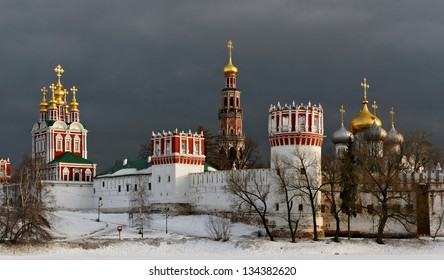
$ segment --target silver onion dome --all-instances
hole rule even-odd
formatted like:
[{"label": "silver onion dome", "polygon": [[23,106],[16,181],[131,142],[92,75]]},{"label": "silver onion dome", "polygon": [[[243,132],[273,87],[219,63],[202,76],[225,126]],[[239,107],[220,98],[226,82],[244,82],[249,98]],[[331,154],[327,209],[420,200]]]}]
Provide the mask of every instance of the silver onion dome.
[{"label": "silver onion dome", "polygon": [[364,133],[364,139],[367,141],[377,142],[378,141],[383,141],[385,140],[387,136],[387,132],[381,127],[378,125],[376,121],[375,121],[371,127],[367,129]]},{"label": "silver onion dome", "polygon": [[342,124],[340,128],[336,131],[333,134],[331,139],[334,144],[346,144],[348,143],[350,138],[353,138],[353,134],[349,131],[345,129],[344,125]]},{"label": "silver onion dome", "polygon": [[389,131],[387,135],[386,142],[390,144],[401,144],[404,142],[404,138],[402,134],[397,131],[393,125],[392,127]]}]

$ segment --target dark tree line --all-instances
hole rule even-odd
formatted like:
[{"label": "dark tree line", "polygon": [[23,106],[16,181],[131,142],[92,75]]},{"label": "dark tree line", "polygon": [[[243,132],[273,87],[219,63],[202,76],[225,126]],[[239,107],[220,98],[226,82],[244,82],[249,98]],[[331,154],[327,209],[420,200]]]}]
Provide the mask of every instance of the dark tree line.
[{"label": "dark tree line", "polygon": [[7,185],[2,185],[2,198],[0,201],[0,241],[7,241],[12,243],[27,242],[34,242],[51,240],[50,225],[48,214],[51,209],[49,206],[52,201],[52,197],[47,187],[44,182],[46,173],[45,165],[41,161],[24,158],[17,171],[13,174],[12,183]]}]

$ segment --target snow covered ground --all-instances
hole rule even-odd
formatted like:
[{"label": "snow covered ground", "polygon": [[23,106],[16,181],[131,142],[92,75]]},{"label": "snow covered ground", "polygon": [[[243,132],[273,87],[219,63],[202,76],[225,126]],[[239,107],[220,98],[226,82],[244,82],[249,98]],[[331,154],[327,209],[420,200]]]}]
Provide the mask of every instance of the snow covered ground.
[{"label": "snow covered ground", "polygon": [[[380,278],[417,279],[439,275],[444,263],[444,238],[434,241],[430,238],[403,240],[386,240],[386,245],[377,245],[374,240],[362,239],[343,240],[338,244],[326,239],[316,242],[309,240],[300,240],[296,243],[290,243],[288,239],[271,242],[266,238],[257,236],[258,227],[242,224],[232,224],[232,236],[228,242],[219,242],[209,239],[205,227],[206,216],[176,216],[168,218],[168,233],[166,233],[166,222],[165,215],[155,214],[150,229],[145,231],[143,240],[136,227],[131,227],[127,214],[109,214],[101,213],[100,222],[96,222],[97,212],[80,212],[58,211],[53,214],[52,221],[55,240],[47,244],[30,246],[15,246],[0,244],[0,272],[4,275],[21,279],[36,278],[36,275],[44,275],[45,280],[58,279],[159,279],[166,280],[183,278],[200,280],[205,279],[318,279],[341,280],[350,276],[362,280]],[[150,274],[153,269],[171,269],[202,271],[207,268],[213,275],[154,275]],[[249,274],[244,272],[260,272],[257,270],[271,268],[297,268],[297,276],[265,275]],[[232,271],[222,276],[216,276],[213,270]],[[120,241],[117,226],[123,227]]]},{"label": "snow covered ground", "polygon": [[[101,213],[99,222],[97,222],[97,211],[81,212],[58,211],[53,214],[52,221],[55,241],[47,244],[36,246],[14,246],[0,245],[0,259],[44,259],[48,260],[65,259],[85,260],[100,259],[156,260],[163,259],[189,260],[194,259],[217,260],[273,259],[320,260],[352,260],[361,259],[365,260],[380,259],[423,260],[444,260],[444,239],[440,238],[434,241],[430,238],[399,240],[392,239],[386,240],[386,245],[378,245],[371,239],[343,239],[341,243],[334,243],[327,238],[318,242],[307,240],[300,240],[296,243],[291,243],[286,239],[270,242],[266,237],[257,237],[258,227],[242,224],[233,224],[231,237],[228,242],[222,242],[214,241],[209,238],[205,228],[206,216],[173,216],[168,218],[168,233],[166,233],[166,215],[154,214],[150,229],[145,230],[143,239],[136,228],[131,226],[127,214],[115,214]],[[121,241],[116,227],[122,226]]]}]

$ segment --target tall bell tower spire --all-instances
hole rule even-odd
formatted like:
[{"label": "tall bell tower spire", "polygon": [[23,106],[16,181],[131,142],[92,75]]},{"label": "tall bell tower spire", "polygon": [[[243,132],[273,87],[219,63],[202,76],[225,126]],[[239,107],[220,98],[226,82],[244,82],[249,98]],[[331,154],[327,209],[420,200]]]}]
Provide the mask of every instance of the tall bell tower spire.
[{"label": "tall bell tower spire", "polygon": [[234,166],[239,166],[244,159],[245,141],[244,135],[242,129],[242,109],[240,105],[240,98],[241,92],[237,87],[236,79],[237,77],[238,71],[237,67],[233,65],[232,50],[233,52],[233,42],[229,39],[227,46],[229,50],[229,62],[223,69],[225,80],[225,88],[221,91],[221,95],[220,107],[218,116],[219,120],[219,125],[217,141],[219,150],[218,163],[219,167],[223,169],[228,169]]}]

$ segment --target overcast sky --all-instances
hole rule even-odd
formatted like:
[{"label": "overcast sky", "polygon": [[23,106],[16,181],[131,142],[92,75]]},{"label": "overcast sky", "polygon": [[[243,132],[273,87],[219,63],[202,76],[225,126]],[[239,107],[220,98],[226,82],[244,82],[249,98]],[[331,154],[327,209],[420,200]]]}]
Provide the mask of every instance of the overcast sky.
[{"label": "overcast sky", "polygon": [[97,1],[86,0],[66,1],[4,1],[0,0],[0,134],[0,158],[10,158],[15,167],[23,155],[31,155],[31,126],[39,119],[40,88],[56,82],[54,67],[60,63],[65,71],[61,81],[65,88],[77,87],[81,122],[89,129],[88,158],[98,163],[98,171],[108,168],[119,158],[136,159],[140,144],[150,139],[151,131],[196,129],[201,124],[216,135],[220,91],[224,86],[223,68],[228,62],[227,40],[233,39],[233,62],[238,68],[238,86],[241,90],[241,105],[244,111],[244,133],[258,141],[265,154],[269,153],[267,127],[268,109],[271,103],[320,103],[324,108],[325,135],[324,148],[330,147],[330,136],[340,125],[339,107],[344,104],[346,127],[362,107],[363,96],[360,84],[365,76],[370,86],[368,96],[369,102],[378,101],[377,114],[386,130],[390,129],[390,107],[395,107],[395,127],[405,135],[417,128],[429,130],[436,145],[440,146],[444,136],[442,113],[444,86],[444,1],[359,1],[355,0],[329,1],[230,1],[119,1],[115,0]]}]

